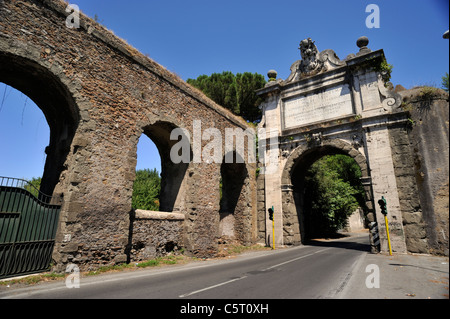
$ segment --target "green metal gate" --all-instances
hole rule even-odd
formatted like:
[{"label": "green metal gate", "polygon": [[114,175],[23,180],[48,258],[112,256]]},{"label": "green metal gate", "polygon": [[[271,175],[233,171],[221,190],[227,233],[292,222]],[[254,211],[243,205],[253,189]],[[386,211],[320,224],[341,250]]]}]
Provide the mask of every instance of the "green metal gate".
[{"label": "green metal gate", "polygon": [[61,206],[52,203],[52,197],[44,195],[25,180],[4,177],[0,177],[0,279],[21,275],[41,272],[49,270],[51,260],[53,251]]}]

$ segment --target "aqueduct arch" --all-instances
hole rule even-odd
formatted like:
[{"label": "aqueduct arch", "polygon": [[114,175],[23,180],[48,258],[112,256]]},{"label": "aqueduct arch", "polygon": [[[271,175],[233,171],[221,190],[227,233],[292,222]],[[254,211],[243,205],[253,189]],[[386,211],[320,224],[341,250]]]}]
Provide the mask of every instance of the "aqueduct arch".
[{"label": "aqueduct arch", "polygon": [[70,150],[70,146],[75,134],[79,120],[79,109],[68,87],[64,84],[67,79],[62,80],[64,76],[56,72],[57,66],[51,67],[41,63],[34,53],[37,52],[30,47],[26,48],[16,47],[14,45],[5,47],[0,54],[0,81],[17,89],[31,98],[42,111],[46,119],[50,129],[50,139],[48,147],[46,149],[47,158],[42,179],[41,191],[46,194],[53,194],[55,188],[59,182],[61,173],[66,169],[64,166]]},{"label": "aqueduct arch", "polygon": [[[188,252],[202,256],[214,255],[217,248],[220,203],[219,186],[221,171],[220,163],[193,162],[174,165],[166,160],[174,142],[168,138],[171,128],[182,128],[193,138],[193,121],[202,121],[204,129],[215,127],[224,137],[226,128],[245,130],[249,127],[244,121],[218,105],[152,60],[146,57],[91,19],[80,13],[80,27],[68,28],[65,21],[69,14],[66,10],[67,3],[59,0],[11,1],[0,1],[0,79],[31,97],[44,111],[52,131],[46,174],[48,189],[64,197],[53,258],[60,270],[68,263],[76,263],[83,269],[95,268],[100,265],[127,262],[132,243],[130,218],[132,189],[135,176],[137,143],[143,133],[155,141],[163,160],[164,187],[168,190],[162,200],[162,210],[184,214],[182,247]],[[245,187],[238,200],[245,202],[247,216],[241,219],[244,226],[235,229],[249,232],[237,238],[255,238],[255,227],[252,223],[252,215],[257,210],[252,187]],[[251,185],[255,178],[255,163],[245,162],[246,185]],[[200,136],[198,144],[202,147],[209,143]]]},{"label": "aqueduct arch", "polygon": [[[184,201],[187,175],[187,170],[189,166],[189,163],[179,162],[181,163],[174,163],[171,159],[170,153],[172,148],[178,141],[176,140],[171,140],[171,132],[175,129],[180,127],[174,125],[174,123],[158,121],[143,128],[143,133],[151,139],[158,149],[159,155],[161,158],[161,186],[160,207],[160,211],[171,212],[177,212],[184,211],[185,205]],[[192,146],[189,144],[189,151],[192,155]],[[193,158],[191,154],[189,158]]]},{"label": "aqueduct arch", "polygon": [[251,229],[247,228],[252,224],[248,222],[248,218],[252,216],[252,209],[245,200],[245,194],[250,191],[251,185],[247,168],[242,158],[233,150],[233,156],[236,160],[229,164],[224,158],[220,168],[221,174],[221,190],[220,209],[219,213],[220,218],[219,235],[233,238],[238,240],[243,243],[248,244],[252,243],[251,233]]}]

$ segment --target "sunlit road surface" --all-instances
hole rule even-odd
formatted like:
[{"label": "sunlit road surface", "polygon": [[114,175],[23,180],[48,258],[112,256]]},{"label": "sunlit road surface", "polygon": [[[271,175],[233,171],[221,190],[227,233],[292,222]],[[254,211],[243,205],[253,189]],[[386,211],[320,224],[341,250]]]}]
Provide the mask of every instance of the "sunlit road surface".
[{"label": "sunlit road surface", "polygon": [[367,233],[352,237],[328,241],[315,241],[308,245],[271,251],[260,251],[242,255],[232,259],[212,260],[155,269],[147,269],[100,275],[80,278],[79,288],[67,288],[65,281],[38,284],[32,287],[0,291],[0,298],[41,299],[171,299],[303,299],[338,298],[352,275],[352,271],[358,263],[369,251],[369,239]]}]

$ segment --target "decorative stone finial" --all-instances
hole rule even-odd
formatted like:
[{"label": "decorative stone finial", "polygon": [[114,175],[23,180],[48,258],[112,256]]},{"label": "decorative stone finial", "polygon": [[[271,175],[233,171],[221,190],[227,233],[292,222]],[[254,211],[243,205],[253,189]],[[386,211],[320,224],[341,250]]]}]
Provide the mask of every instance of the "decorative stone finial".
[{"label": "decorative stone finial", "polygon": [[276,81],[277,76],[277,72],[274,70],[269,70],[267,74],[269,79],[269,82]]},{"label": "decorative stone finial", "polygon": [[369,43],[369,39],[365,36],[359,37],[356,43],[357,45],[360,49],[356,56],[358,56],[366,54],[372,52],[367,46]]},{"label": "decorative stone finial", "polygon": [[369,39],[365,36],[361,36],[363,37],[358,38],[356,45],[357,43],[357,45],[360,49],[361,50],[367,47],[368,43],[369,45]]}]

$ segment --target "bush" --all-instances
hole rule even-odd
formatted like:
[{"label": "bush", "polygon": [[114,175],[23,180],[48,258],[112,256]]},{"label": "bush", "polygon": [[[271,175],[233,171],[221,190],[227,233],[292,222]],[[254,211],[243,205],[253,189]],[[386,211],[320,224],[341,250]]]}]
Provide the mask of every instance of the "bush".
[{"label": "bush", "polygon": [[312,227],[310,236],[331,235],[346,226],[348,217],[359,207],[364,205],[364,192],[359,180],[361,176],[361,172],[359,167],[353,159],[344,155],[336,155],[332,156],[325,156],[314,163],[309,169],[305,177],[305,199],[307,199],[305,205],[305,211],[308,211],[308,224]]},{"label": "bush", "polygon": [[155,211],[159,211],[159,199],[161,187],[161,179],[157,170],[155,169],[152,170],[147,169],[143,170],[136,170],[136,176],[133,187],[132,204],[133,209],[139,209]]}]

